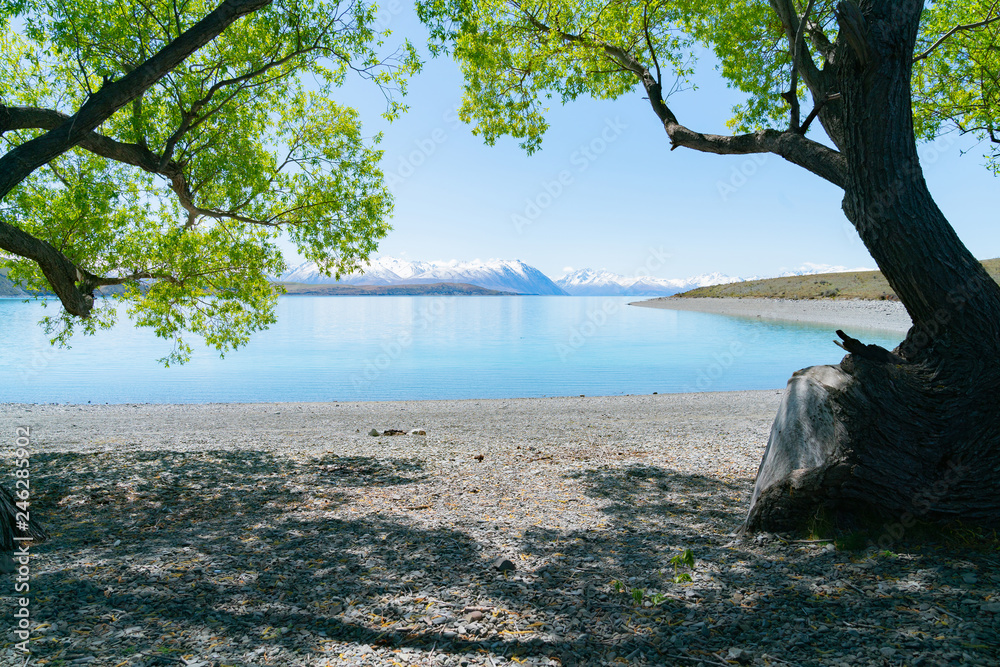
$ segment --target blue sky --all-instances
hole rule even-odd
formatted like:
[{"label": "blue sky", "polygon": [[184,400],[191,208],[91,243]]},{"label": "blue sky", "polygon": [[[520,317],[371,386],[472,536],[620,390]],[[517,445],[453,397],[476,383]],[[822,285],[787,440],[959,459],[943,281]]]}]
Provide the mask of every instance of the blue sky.
[{"label": "blue sky", "polygon": [[[520,259],[557,278],[568,268],[603,268],[630,276],[645,269],[657,277],[676,278],[717,271],[736,276],[772,275],[810,263],[854,267],[876,266],[840,210],[841,190],[776,156],[715,156],[684,149],[670,151],[667,136],[638,90],[616,101],[581,100],[564,107],[554,100],[542,150],[529,158],[512,138],[488,147],[456,118],[462,82],[457,65],[449,59],[427,60],[424,70],[412,79],[406,101],[412,110],[389,125],[376,116],[385,108],[381,94],[369,85],[349,84],[340,100],[359,107],[370,131],[384,130],[384,168],[396,199],[391,231],[377,254],[423,260]],[[998,182],[983,166],[984,147],[952,134],[920,149],[927,180],[941,208],[974,254],[982,259],[1000,256],[999,210],[991,203]],[[697,131],[727,133],[725,123],[739,93],[728,89],[710,60],[702,59],[695,79],[699,90],[677,93],[670,102],[680,121]],[[425,53],[426,33],[408,4],[392,0],[383,19],[397,39],[407,36]]]}]

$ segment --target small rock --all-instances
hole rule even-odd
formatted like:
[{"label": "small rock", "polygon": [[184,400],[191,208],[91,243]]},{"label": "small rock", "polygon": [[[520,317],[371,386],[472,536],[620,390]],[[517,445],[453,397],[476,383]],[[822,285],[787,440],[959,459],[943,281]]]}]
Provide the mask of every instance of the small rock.
[{"label": "small rock", "polygon": [[369,435],[372,436],[379,436],[380,434],[380,432],[379,431],[375,429],[371,429],[369,432]]},{"label": "small rock", "polygon": [[469,613],[465,618],[470,622],[476,622],[482,620],[484,614],[480,611],[476,610]]},{"label": "small rock", "polygon": [[880,647],[879,652],[882,656],[886,658],[890,658],[894,656],[896,652],[896,649],[892,647]]},{"label": "small rock", "polygon": [[495,560],[493,564],[493,568],[501,572],[508,572],[515,571],[516,567],[513,562],[507,559],[500,557]]},{"label": "small rock", "polygon": [[728,651],[726,658],[727,661],[735,661],[741,664],[748,664],[752,662],[752,657],[748,652],[741,648],[731,647]]},{"label": "small rock", "polygon": [[382,435],[389,436],[406,435],[406,431],[398,429],[388,429],[383,431]]},{"label": "small rock", "polygon": [[962,581],[968,584],[973,584],[977,583],[978,579],[976,575],[972,573],[967,573],[962,576]]},{"label": "small rock", "polygon": [[1000,614],[1000,603],[987,603],[980,606],[983,611],[992,613],[996,614]]},{"label": "small rock", "polygon": [[426,436],[426,431],[423,429],[414,429],[410,431],[409,435],[414,436]]}]

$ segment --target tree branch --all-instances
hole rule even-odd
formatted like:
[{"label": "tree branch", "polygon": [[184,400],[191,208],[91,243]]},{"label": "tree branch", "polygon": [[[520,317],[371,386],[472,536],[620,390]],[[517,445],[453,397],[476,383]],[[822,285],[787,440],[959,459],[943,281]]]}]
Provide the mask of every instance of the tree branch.
[{"label": "tree branch", "polygon": [[[912,62],[915,63],[928,57],[935,49],[952,36],[958,32],[972,30],[987,26],[999,20],[1000,20],[1000,15],[974,23],[954,26],[927,49],[913,58]],[[990,13],[996,6],[995,2]]]},{"label": "tree branch", "polygon": [[525,14],[529,21],[540,31],[555,34],[565,41],[590,49],[603,51],[608,58],[639,78],[647,93],[650,104],[663,125],[671,141],[671,150],[680,147],[717,154],[739,154],[774,153],[843,188],[846,182],[846,161],[841,153],[803,136],[797,132],[770,130],[735,136],[714,135],[695,132],[680,124],[672,111],[662,99],[662,88],[646,67],[626,51],[613,45],[591,41],[583,36],[566,33],[550,28],[531,15]]},{"label": "tree branch", "polygon": [[768,129],[749,134],[729,136],[698,133],[680,124],[675,120],[663,123],[672,144],[672,149],[682,146],[703,152],[719,154],[740,154],[773,153],[792,163],[802,167],[841,188],[846,186],[846,162],[842,154],[824,145],[807,138],[797,132]]},{"label": "tree branch", "polygon": [[[830,63],[834,48],[819,25],[809,19],[813,2],[801,20],[796,9],[793,0],[770,0],[771,6],[781,22],[790,45],[798,45],[791,48],[793,60],[793,69],[807,86],[814,101],[814,106],[826,132],[836,146],[843,149],[843,121],[839,106],[825,104],[830,95],[836,91],[836,74],[830,67],[818,68],[804,42],[803,35],[808,34],[813,45],[823,56],[825,62]],[[801,126],[797,131],[802,132]]]},{"label": "tree branch", "polygon": [[835,51],[835,44],[831,43],[819,25],[810,20],[807,24],[806,32],[815,48],[827,63],[832,62]]},{"label": "tree branch", "polygon": [[826,103],[841,99],[841,93],[836,93],[827,96],[819,100],[803,122],[798,131],[799,133],[804,135],[807,131],[812,122],[822,110]]},{"label": "tree branch", "polygon": [[815,98],[819,98],[827,92],[823,80],[823,74],[816,65],[805,49],[797,49],[796,47],[801,41],[805,22],[811,10],[812,3],[801,21],[792,0],[770,0],[770,4],[784,27],[793,57],[793,67],[799,74]]},{"label": "tree branch", "polygon": [[[150,58],[117,81],[105,83],[99,91],[89,97],[76,113],[48,132],[13,149],[0,159],[0,200],[37,169],[84,140],[92,131],[124,105],[135,99],[194,52],[212,40],[238,19],[269,4],[271,0],[226,0],[221,5]],[[0,219],[0,248],[36,262],[68,312],[79,317],[88,317],[93,306],[93,286],[88,279],[88,275],[53,246]]]},{"label": "tree branch", "polygon": [[648,19],[647,15],[648,3],[643,5],[643,26],[646,43],[656,71],[656,82],[662,86],[662,79],[660,67],[658,63],[655,51],[650,36]]},{"label": "tree branch", "polygon": [[[167,179],[179,202],[188,214],[187,227],[192,227],[199,216],[222,220],[229,219],[255,225],[278,227],[288,223],[276,218],[291,212],[287,210],[268,219],[258,219],[242,215],[233,210],[210,209],[198,206],[194,201],[194,194],[189,187],[182,165],[172,160],[166,162],[142,144],[133,144],[121,142],[95,132],[91,132],[83,137],[78,146],[95,154],[117,162],[134,166]],[[0,131],[23,129],[47,129],[61,125],[68,116],[57,111],[32,107],[6,107],[0,104],[0,119],[4,120],[0,127]]]},{"label": "tree branch", "polygon": [[80,109],[60,126],[13,149],[0,159],[0,199],[36,169],[74,146],[88,133],[126,104],[137,97],[178,65],[191,54],[212,40],[236,20],[269,4],[271,0],[226,0],[223,4],[145,62],[119,80],[107,83],[86,101]]},{"label": "tree branch", "polygon": [[851,0],[841,0],[836,7],[836,14],[841,32],[856,55],[862,68],[867,68],[872,62],[874,57],[867,22],[857,5]]},{"label": "tree branch", "polygon": [[809,0],[803,16],[799,20],[790,50],[792,58],[790,89],[782,96],[790,105],[790,131],[798,132],[800,127],[800,108],[797,94],[798,82],[798,64],[801,59],[804,29],[811,13],[815,0]]}]

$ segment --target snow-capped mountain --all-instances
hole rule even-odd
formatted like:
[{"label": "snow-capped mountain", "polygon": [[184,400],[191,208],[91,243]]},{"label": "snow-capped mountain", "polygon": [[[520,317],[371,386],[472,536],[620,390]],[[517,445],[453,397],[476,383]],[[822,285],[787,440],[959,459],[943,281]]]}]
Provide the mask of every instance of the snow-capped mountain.
[{"label": "snow-capped mountain", "polygon": [[583,269],[572,272],[554,282],[571,296],[667,296],[698,287],[741,281],[717,272],[683,279],[664,279],[645,276],[641,277],[628,277],[602,270]]},{"label": "snow-capped mountain", "polygon": [[430,264],[423,262],[410,262],[390,257],[382,257],[374,260],[368,264],[362,266],[364,272],[341,276],[339,281],[320,272],[314,262],[305,262],[296,266],[280,277],[282,281],[310,284],[331,284],[336,283],[358,285],[385,285],[398,284],[424,272],[430,268]]},{"label": "snow-capped mountain", "polygon": [[[762,276],[734,277],[716,272],[685,278],[666,279],[646,276],[629,277],[604,270],[580,269],[554,281],[537,269],[517,260],[461,261],[413,261],[390,257],[380,257],[363,266],[363,272],[342,276],[339,281],[321,274],[313,262],[304,262],[280,277],[282,281],[311,284],[384,285],[447,283],[464,283],[489,289],[523,294],[593,296],[667,296],[699,287],[760,279]],[[850,269],[838,266],[806,264],[799,268],[782,272],[778,277],[866,269]]]},{"label": "snow-capped mountain", "polygon": [[357,285],[425,284],[442,282],[471,284],[489,289],[535,295],[566,295],[564,291],[540,271],[518,260],[498,260],[461,262],[457,261],[441,262],[410,261],[391,257],[380,257],[363,266],[363,272],[344,276],[338,281],[331,277],[322,275],[313,262],[303,263],[281,276],[281,281],[314,284],[336,283]]},{"label": "snow-capped mountain", "polygon": [[[567,293],[574,296],[667,296],[700,287],[762,279],[766,276],[733,277],[717,272],[679,279],[666,279],[650,277],[629,277],[603,270],[580,269],[558,279],[554,282]],[[807,263],[798,269],[784,271],[777,275],[768,277],[782,277],[854,271],[868,271],[874,269],[858,268],[850,269],[846,267]]]}]

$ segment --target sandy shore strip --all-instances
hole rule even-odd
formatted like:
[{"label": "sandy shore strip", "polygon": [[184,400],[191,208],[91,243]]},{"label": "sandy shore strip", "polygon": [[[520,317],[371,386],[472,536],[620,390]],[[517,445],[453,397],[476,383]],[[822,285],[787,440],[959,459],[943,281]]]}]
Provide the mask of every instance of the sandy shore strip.
[{"label": "sandy shore strip", "polygon": [[831,325],[837,328],[850,328],[873,329],[905,333],[913,323],[901,302],[892,301],[844,300],[802,300],[759,298],[688,298],[662,297],[655,299],[630,303],[635,306],[679,310],[685,310],[741,317]]},{"label": "sandy shore strip", "polygon": [[[51,539],[30,549],[32,663],[102,667],[269,665],[281,666],[472,667],[639,665],[996,665],[1000,650],[1000,578],[995,553],[897,543],[902,526],[853,552],[828,543],[761,535],[749,541],[734,540],[782,391],[703,394],[418,402],[165,405],[0,405],[0,433],[8,434],[11,446],[0,448],[0,465],[14,471],[15,428],[29,428],[31,512],[49,531]],[[10,636],[0,642],[0,665],[24,663]],[[11,585],[0,599],[0,617],[12,619],[18,602]],[[370,429],[424,430],[427,435],[369,436]]]}]

